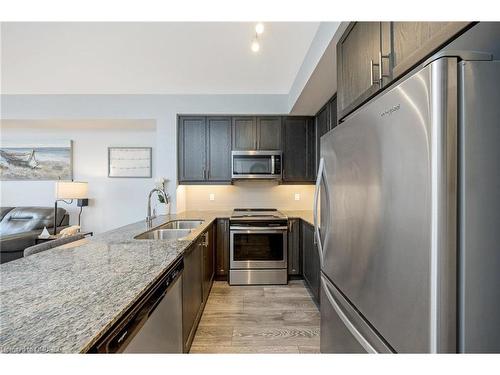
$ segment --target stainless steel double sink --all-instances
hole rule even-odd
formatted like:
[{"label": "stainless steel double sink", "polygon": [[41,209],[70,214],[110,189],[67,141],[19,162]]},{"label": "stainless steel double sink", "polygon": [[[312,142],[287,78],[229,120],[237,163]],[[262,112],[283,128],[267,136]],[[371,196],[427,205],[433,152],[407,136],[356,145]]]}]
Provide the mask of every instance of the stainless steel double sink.
[{"label": "stainless steel double sink", "polygon": [[140,234],[134,237],[136,239],[159,240],[174,239],[182,239],[189,235],[193,229],[195,229],[205,222],[202,220],[172,220],[158,227],[148,231]]}]

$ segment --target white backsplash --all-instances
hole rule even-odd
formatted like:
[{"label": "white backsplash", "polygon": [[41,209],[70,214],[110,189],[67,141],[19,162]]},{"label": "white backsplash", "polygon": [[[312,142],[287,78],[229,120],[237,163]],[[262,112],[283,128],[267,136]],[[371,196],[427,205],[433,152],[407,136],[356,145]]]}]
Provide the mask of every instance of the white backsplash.
[{"label": "white backsplash", "polygon": [[293,210],[311,210],[314,192],[314,185],[281,185],[275,182],[269,181],[240,181],[232,185],[185,185],[177,187],[177,212],[181,212],[187,210],[223,210],[232,209],[236,207],[249,208],[261,207],[266,208],[273,208]]}]

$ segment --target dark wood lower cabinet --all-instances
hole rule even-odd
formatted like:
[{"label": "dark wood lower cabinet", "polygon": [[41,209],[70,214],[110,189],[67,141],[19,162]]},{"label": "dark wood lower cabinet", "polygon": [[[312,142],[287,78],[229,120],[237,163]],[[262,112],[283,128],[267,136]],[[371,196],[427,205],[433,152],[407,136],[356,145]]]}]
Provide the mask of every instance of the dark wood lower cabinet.
[{"label": "dark wood lower cabinet", "polygon": [[317,304],[319,304],[320,280],[320,266],[319,255],[314,240],[314,227],[305,222],[302,222],[302,249],[303,257],[302,272],[304,280]]},{"label": "dark wood lower cabinet", "polygon": [[302,265],[301,257],[302,251],[301,253],[300,232],[300,219],[289,219],[288,227],[289,227],[288,235],[287,239],[288,247],[288,276],[297,276],[301,274],[301,263]]},{"label": "dark wood lower cabinet", "polygon": [[198,322],[201,316],[202,311],[203,297],[202,259],[203,245],[202,240],[197,240],[186,252],[184,256],[183,287],[183,300],[182,304],[183,308],[183,336],[184,352],[188,352],[195,334]]},{"label": "dark wood lower cabinet", "polygon": [[216,225],[216,239],[215,243],[216,249],[216,280],[228,280],[229,264],[229,219],[224,218],[222,219],[218,219]]},{"label": "dark wood lower cabinet", "polygon": [[211,289],[214,278],[215,257],[213,243],[213,232],[212,227],[202,236],[203,256],[203,300],[205,304],[207,300]]},{"label": "dark wood lower cabinet", "polygon": [[183,347],[185,353],[189,352],[194,337],[213,282],[214,272],[214,248],[212,244],[212,227],[209,227],[199,239],[185,252],[184,257],[182,314],[183,334]]}]

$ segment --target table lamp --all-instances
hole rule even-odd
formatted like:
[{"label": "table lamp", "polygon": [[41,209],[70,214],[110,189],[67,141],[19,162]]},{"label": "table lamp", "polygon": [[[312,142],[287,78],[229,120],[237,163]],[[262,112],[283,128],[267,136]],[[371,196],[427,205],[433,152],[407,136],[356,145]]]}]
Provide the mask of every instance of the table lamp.
[{"label": "table lamp", "polygon": [[55,184],[55,199],[54,226],[54,236],[57,232],[57,205],[58,201],[63,201],[68,204],[72,203],[74,199],[85,200],[85,204],[81,204],[80,206],[85,206],[87,201],[88,195],[88,182],[64,181],[57,181]]}]

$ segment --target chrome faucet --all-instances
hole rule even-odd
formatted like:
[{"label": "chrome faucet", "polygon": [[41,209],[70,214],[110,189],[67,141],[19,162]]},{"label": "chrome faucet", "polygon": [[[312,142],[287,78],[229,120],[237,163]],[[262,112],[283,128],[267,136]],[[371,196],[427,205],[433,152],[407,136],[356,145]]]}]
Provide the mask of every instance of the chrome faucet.
[{"label": "chrome faucet", "polygon": [[149,229],[152,225],[152,221],[156,218],[156,213],[152,214],[151,209],[151,196],[155,193],[157,193],[163,196],[165,204],[166,205],[170,202],[170,198],[169,194],[164,191],[163,189],[156,187],[149,192],[148,198],[147,213],[146,222]]}]

